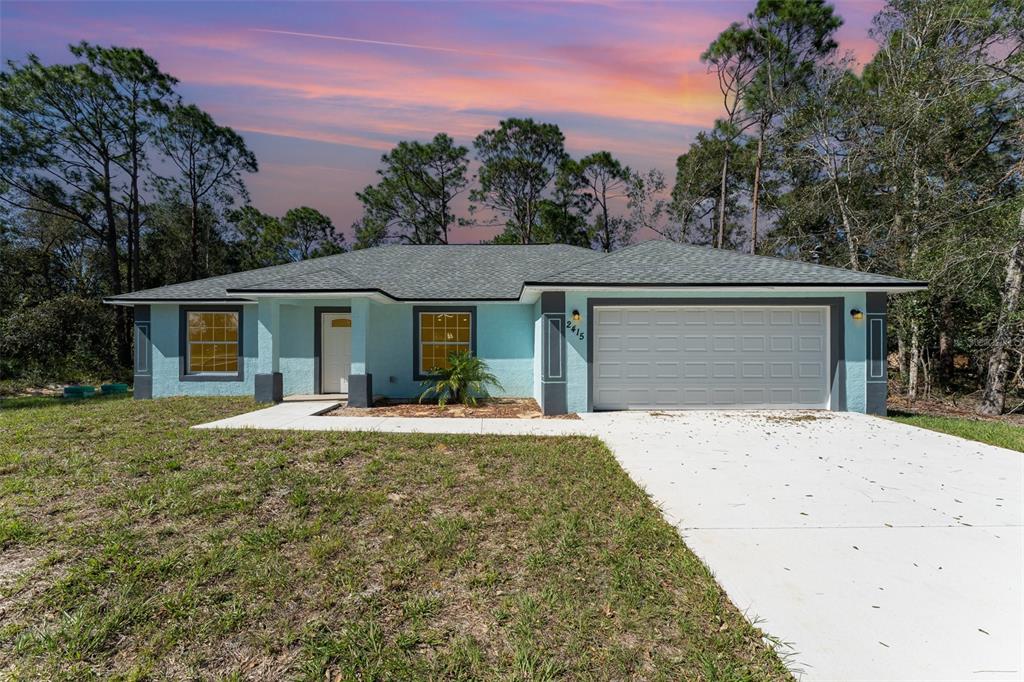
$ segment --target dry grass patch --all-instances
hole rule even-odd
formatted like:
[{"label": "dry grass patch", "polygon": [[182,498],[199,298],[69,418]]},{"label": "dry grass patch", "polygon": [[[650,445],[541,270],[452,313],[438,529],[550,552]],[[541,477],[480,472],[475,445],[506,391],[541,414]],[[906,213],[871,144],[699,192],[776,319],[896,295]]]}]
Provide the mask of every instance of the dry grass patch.
[{"label": "dry grass patch", "polygon": [[74,404],[38,399],[3,403],[0,426],[0,677],[69,679],[99,677],[288,679],[661,679],[740,680],[788,678],[778,658],[731,604],[707,571],[598,440],[296,432],[194,431],[186,427],[252,408],[248,400],[233,399],[99,400]]}]

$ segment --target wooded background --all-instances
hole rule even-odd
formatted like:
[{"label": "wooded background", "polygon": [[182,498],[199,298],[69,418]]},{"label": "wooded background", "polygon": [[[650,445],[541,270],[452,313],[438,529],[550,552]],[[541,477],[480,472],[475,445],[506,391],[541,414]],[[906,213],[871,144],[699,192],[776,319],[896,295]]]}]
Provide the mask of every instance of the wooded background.
[{"label": "wooded background", "polygon": [[0,79],[0,376],[12,387],[56,381],[130,376],[131,310],[101,304],[103,296],[386,243],[460,242],[459,229],[468,225],[498,225],[500,243],[564,242],[609,251],[650,236],[930,281],[929,291],[890,299],[891,353],[897,387],[911,399],[927,395],[974,395],[980,412],[991,416],[1024,403],[1024,119],[1024,0],[893,0],[875,17],[871,34],[878,47],[872,60],[862,67],[838,51],[834,37],[843,20],[821,0],[762,0],[715,39],[701,58],[721,85],[722,116],[678,158],[672,184],[657,170],[631,169],[605,150],[572,159],[558,125],[511,117],[462,147],[444,132],[427,141],[403,141],[382,157],[378,182],[356,194],[365,209],[349,245],[327,216],[309,207],[298,207],[277,218],[250,206],[244,179],[259,168],[243,138],[176,94],[177,81],[140,49],[73,44],[66,64],[44,64],[32,55],[7,64]]}]

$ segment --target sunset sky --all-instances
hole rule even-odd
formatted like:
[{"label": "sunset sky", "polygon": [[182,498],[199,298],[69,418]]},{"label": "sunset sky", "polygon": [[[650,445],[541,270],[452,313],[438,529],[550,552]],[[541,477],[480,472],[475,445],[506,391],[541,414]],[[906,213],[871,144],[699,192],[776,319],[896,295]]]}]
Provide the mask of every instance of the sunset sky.
[{"label": "sunset sky", "polygon": [[[401,139],[428,139],[443,130],[468,146],[476,134],[507,116],[528,116],[559,124],[574,156],[605,148],[636,169],[660,168],[671,178],[676,156],[721,112],[716,83],[699,61],[699,54],[722,29],[748,14],[755,2],[589,3],[396,2],[340,3],[300,2],[4,2],[0,6],[0,50],[4,60],[19,60],[32,51],[48,62],[68,61],[67,44],[81,40],[143,48],[180,81],[179,93],[243,135],[259,159],[260,172],[247,180],[255,206],[278,215],[293,206],[309,205],[324,211],[346,232],[361,213],[353,192],[373,181],[380,155]],[[839,33],[840,47],[864,59],[874,51],[867,32],[880,1],[834,3],[846,23]],[[462,238],[475,241],[494,232],[474,229]]]}]

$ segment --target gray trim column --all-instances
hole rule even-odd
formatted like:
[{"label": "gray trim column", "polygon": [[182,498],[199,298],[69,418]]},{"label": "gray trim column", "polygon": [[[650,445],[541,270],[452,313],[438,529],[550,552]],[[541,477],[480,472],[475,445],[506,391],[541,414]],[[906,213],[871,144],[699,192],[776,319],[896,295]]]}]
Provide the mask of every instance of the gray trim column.
[{"label": "gray trim column", "polygon": [[541,394],[542,410],[545,415],[558,415],[567,413],[566,348],[565,330],[566,326],[565,292],[557,291],[548,291],[541,294],[542,338],[541,349],[542,355]]},{"label": "gray trim column", "polygon": [[372,373],[365,374],[350,374],[348,377],[348,388],[347,407],[368,408],[373,406]]},{"label": "gray trim column", "polygon": [[865,400],[867,414],[887,415],[887,293],[868,292],[866,296],[866,345],[867,351]]},{"label": "gray trim column", "polygon": [[134,316],[134,365],[133,398],[138,399],[151,399],[153,395],[152,356],[151,321],[151,309],[149,305],[136,305],[133,310]]},{"label": "gray trim column", "polygon": [[278,403],[283,400],[283,375],[280,371],[271,373],[254,375],[254,397],[257,402],[269,402]]}]

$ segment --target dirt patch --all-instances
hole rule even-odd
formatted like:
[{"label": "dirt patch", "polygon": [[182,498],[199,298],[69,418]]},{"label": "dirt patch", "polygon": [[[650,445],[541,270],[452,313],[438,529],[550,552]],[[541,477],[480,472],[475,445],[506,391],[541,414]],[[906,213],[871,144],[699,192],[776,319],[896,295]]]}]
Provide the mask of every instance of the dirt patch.
[{"label": "dirt patch", "polygon": [[[1024,426],[1024,413],[1017,411],[1011,414],[1004,414],[998,417],[986,417],[977,413],[978,395],[954,395],[946,397],[920,398],[911,402],[902,394],[890,394],[887,403],[888,409],[902,412],[943,417],[964,418],[1000,422]],[[1016,407],[1016,402],[1011,398],[1007,399],[1007,410]]]},{"label": "dirt patch", "polygon": [[361,408],[341,407],[326,413],[326,416],[397,417],[489,418],[534,419],[579,419],[578,414],[544,416],[536,401],[532,399],[493,399],[480,403],[475,407],[458,404],[450,404],[442,408],[435,404],[388,401],[384,400],[378,401],[371,408]]}]

